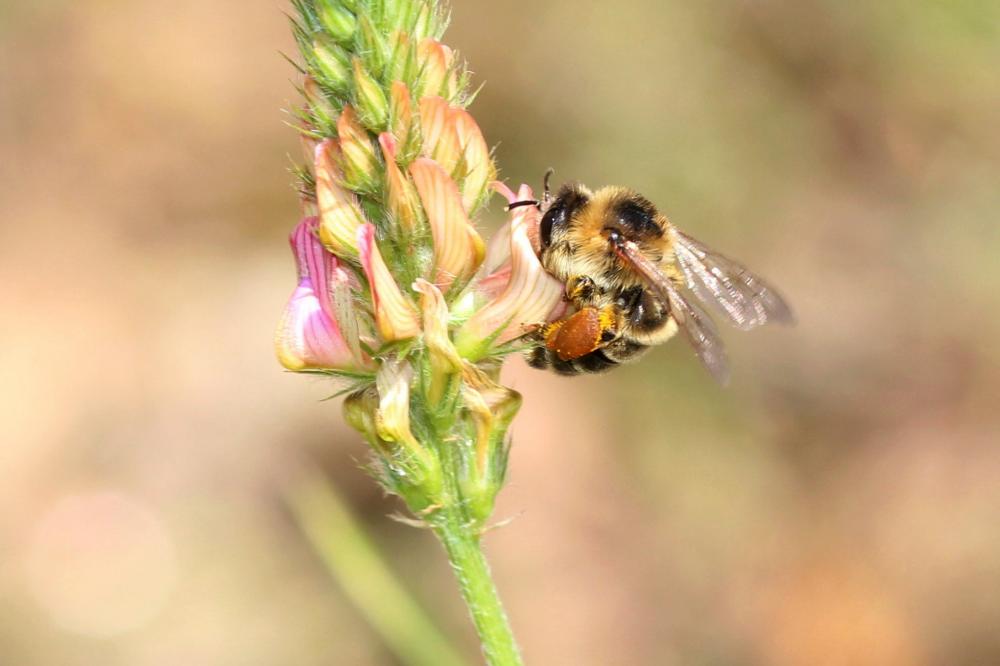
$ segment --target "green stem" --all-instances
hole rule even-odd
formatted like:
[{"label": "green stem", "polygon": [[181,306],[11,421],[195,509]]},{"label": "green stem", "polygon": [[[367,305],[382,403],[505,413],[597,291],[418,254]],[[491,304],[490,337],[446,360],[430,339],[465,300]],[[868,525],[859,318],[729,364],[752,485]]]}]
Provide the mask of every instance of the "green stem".
[{"label": "green stem", "polygon": [[458,482],[463,466],[458,447],[453,443],[439,437],[436,448],[441,457],[445,483],[445,506],[428,520],[445,549],[481,642],[483,653],[489,666],[522,666],[523,662],[480,544],[481,526],[470,518],[464,509],[466,502]]},{"label": "green stem", "polygon": [[466,663],[431,622],[425,613],[389,569],[373,543],[330,484],[317,473],[313,473],[293,487],[288,498],[289,505],[306,536],[330,573],[338,582],[348,597],[403,663],[413,666],[462,666]]},{"label": "green stem", "polygon": [[459,512],[446,510],[440,520],[436,522],[434,530],[444,546],[480,638],[484,655],[489,666],[522,666],[523,662],[504,610],[491,576],[488,564],[481,549],[479,536]]}]

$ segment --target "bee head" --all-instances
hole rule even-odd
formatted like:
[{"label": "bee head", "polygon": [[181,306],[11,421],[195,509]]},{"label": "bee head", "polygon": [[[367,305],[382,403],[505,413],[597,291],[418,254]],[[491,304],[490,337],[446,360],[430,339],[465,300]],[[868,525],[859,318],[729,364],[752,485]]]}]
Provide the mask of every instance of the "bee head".
[{"label": "bee head", "polygon": [[592,195],[587,188],[579,184],[568,184],[563,186],[545,210],[540,223],[539,234],[540,246],[543,252],[554,244],[563,240],[577,216],[589,205]]}]

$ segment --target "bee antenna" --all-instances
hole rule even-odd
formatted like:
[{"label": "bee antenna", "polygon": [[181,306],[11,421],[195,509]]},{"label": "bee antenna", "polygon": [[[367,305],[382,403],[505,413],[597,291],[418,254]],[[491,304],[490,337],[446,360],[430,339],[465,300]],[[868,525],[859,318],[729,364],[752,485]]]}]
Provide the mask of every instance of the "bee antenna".
[{"label": "bee antenna", "polygon": [[507,211],[527,206],[531,206],[540,207],[541,202],[534,200],[524,200],[511,203],[507,206]]},{"label": "bee antenna", "polygon": [[544,189],[544,194],[543,201],[546,205],[551,201],[550,181],[551,177],[554,173],[555,169],[551,167],[546,170],[543,181]]}]

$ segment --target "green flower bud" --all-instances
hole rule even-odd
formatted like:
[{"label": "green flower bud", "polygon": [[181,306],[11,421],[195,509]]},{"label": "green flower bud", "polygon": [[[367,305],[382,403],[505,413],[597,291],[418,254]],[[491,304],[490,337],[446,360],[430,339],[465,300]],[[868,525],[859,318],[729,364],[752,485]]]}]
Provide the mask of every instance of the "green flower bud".
[{"label": "green flower bud", "polygon": [[438,30],[437,25],[438,21],[434,11],[430,4],[425,2],[422,5],[416,18],[412,33],[413,37],[418,40],[429,38],[436,38]]},{"label": "green flower bud", "polygon": [[319,0],[318,5],[318,16],[323,26],[331,37],[342,45],[348,45],[353,38],[357,25],[357,20],[353,13],[345,7],[343,3],[330,0]]},{"label": "green flower bud", "polygon": [[419,67],[416,44],[407,33],[400,31],[395,31],[391,37],[390,56],[388,64],[388,77],[391,81],[404,83],[407,87],[411,87],[418,83]]},{"label": "green flower bud", "polygon": [[344,177],[344,183],[348,188],[357,192],[373,192],[379,177],[380,166],[370,136],[358,119],[358,114],[350,105],[346,105],[342,111],[337,124],[337,128],[342,160],[341,165]]},{"label": "green flower bud", "polygon": [[389,104],[383,87],[366,72],[359,58],[354,58],[353,63],[354,82],[358,116],[361,123],[370,131],[377,134],[387,129],[389,116]]},{"label": "green flower bud", "polygon": [[346,422],[363,436],[366,441],[375,449],[384,454],[390,453],[390,444],[379,437],[376,424],[376,417],[379,404],[378,392],[373,386],[352,394],[345,399],[343,405],[343,411]]},{"label": "green flower bud", "polygon": [[382,10],[383,18],[383,25],[387,28],[392,28],[399,27],[403,21],[410,4],[409,0],[382,0],[383,6]]},{"label": "green flower bud", "polygon": [[465,465],[465,475],[460,482],[470,513],[477,521],[484,522],[492,513],[496,497],[505,481],[507,465],[507,432],[522,403],[522,396],[515,391],[499,386],[468,365],[462,395],[466,410],[466,418],[474,434],[474,447],[467,451],[474,458]]},{"label": "green flower bud", "polygon": [[352,76],[350,60],[344,50],[332,43],[326,43],[317,40],[313,47],[313,52],[317,78],[329,88],[336,91],[347,91],[350,87]]},{"label": "green flower bud", "polygon": [[367,15],[361,15],[359,19],[358,47],[356,50],[362,58],[366,69],[375,78],[381,80],[385,71],[388,55],[388,47],[384,32],[377,29]]}]

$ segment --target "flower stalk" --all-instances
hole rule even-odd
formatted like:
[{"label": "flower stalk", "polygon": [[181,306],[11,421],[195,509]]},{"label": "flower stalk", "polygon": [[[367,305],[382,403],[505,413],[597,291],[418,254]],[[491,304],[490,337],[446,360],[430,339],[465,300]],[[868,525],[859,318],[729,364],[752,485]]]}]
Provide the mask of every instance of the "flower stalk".
[{"label": "flower stalk", "polygon": [[[448,18],[440,0],[293,0],[292,26],[301,54],[303,103],[291,111],[305,147],[306,163],[295,168],[305,217],[291,237],[300,280],[281,320],[276,341],[279,360],[290,371],[325,375],[347,382],[344,419],[370,443],[379,482],[403,500],[414,517],[436,533],[448,554],[490,666],[520,665],[521,659],[479,543],[506,477],[510,427],[521,403],[520,395],[499,383],[503,358],[523,347],[523,336],[562,313],[564,286],[545,272],[537,258],[538,210],[518,207],[505,226],[487,245],[475,223],[495,188],[512,200],[513,192],[494,182],[496,171],[489,146],[470,112],[469,74],[455,52],[440,42]],[[518,196],[531,199],[531,190],[523,185]]]}]

